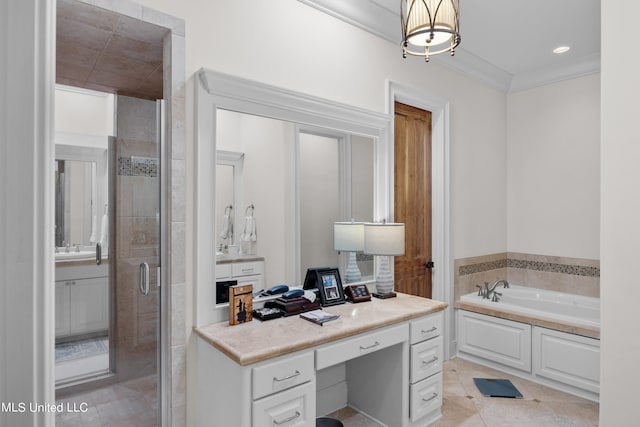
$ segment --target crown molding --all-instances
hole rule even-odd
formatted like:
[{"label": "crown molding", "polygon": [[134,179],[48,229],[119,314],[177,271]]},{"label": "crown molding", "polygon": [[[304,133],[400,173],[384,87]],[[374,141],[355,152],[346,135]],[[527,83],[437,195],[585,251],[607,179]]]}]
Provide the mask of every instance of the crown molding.
[{"label": "crown molding", "polygon": [[[542,69],[523,74],[514,75],[490,63],[460,46],[456,49],[454,57],[446,55],[436,55],[430,58],[432,62],[437,63],[505,92],[516,92],[556,82],[599,72],[600,68],[600,55],[595,55],[586,58],[582,61],[567,66],[550,69]],[[399,9],[394,11],[384,7],[374,0],[297,0],[300,2],[330,15],[390,42],[400,46],[400,18]]]}]

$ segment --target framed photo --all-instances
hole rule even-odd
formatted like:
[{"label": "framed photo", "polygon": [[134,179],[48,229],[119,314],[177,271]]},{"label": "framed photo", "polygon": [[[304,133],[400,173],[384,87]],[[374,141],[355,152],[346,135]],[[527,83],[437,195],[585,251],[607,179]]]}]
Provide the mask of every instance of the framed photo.
[{"label": "framed photo", "polygon": [[321,301],[322,306],[327,306],[345,303],[345,298],[339,271],[337,268],[325,268],[316,270],[316,284]]}]

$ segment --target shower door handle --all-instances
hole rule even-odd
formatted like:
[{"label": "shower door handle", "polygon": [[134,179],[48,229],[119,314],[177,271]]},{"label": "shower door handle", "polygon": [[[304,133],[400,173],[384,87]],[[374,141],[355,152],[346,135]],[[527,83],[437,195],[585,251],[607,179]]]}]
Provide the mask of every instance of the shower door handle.
[{"label": "shower door handle", "polygon": [[142,262],[139,267],[139,287],[141,295],[146,296],[149,292],[149,266],[147,262]]}]

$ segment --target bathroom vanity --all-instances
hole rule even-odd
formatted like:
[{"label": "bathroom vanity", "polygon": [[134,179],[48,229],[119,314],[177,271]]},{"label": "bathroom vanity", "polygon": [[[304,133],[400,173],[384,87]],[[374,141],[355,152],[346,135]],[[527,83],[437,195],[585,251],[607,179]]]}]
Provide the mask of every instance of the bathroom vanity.
[{"label": "bathroom vanity", "polygon": [[445,303],[398,293],[398,298],[354,304],[350,303],[324,308],[328,313],[338,314],[340,318],[320,326],[295,316],[262,322],[258,320],[235,326],[222,322],[196,328],[197,337],[198,426],[314,426],[316,418],[348,405],[384,425],[408,427],[426,426],[440,417],[442,404],[443,314]]},{"label": "bathroom vanity", "polygon": [[215,270],[217,287],[216,291],[216,304],[228,304],[228,294],[226,301],[222,302],[219,297],[224,292],[220,287],[225,285],[227,286],[232,283],[238,285],[246,285],[251,284],[254,292],[264,289],[264,258],[252,256],[237,256],[233,257],[222,257],[217,259]]},{"label": "bathroom vanity", "polygon": [[101,265],[96,265],[95,256],[89,259],[62,261],[56,261],[55,276],[55,302],[56,314],[55,333],[56,339],[93,333],[107,331],[109,324],[108,285],[108,262],[106,258]]}]

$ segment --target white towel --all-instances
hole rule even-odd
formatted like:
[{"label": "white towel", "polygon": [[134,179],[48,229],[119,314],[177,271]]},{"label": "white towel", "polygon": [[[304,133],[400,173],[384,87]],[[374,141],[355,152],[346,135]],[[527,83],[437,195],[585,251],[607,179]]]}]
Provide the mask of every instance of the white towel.
[{"label": "white towel", "polygon": [[220,234],[221,239],[225,239],[229,238],[231,240],[233,236],[233,225],[232,218],[229,214],[225,214],[223,218],[222,225],[222,230]]},{"label": "white towel", "polygon": [[96,243],[98,242],[97,238],[98,224],[98,220],[97,215],[93,215],[92,225],[91,232],[89,240],[90,243]]},{"label": "white towel", "polygon": [[255,218],[252,216],[246,216],[244,220],[244,224],[242,236],[242,240],[248,242],[253,242],[257,241],[257,232]]},{"label": "white towel", "polygon": [[105,213],[102,218],[101,231],[99,243],[100,243],[103,249],[107,247],[108,241],[108,215]]}]

